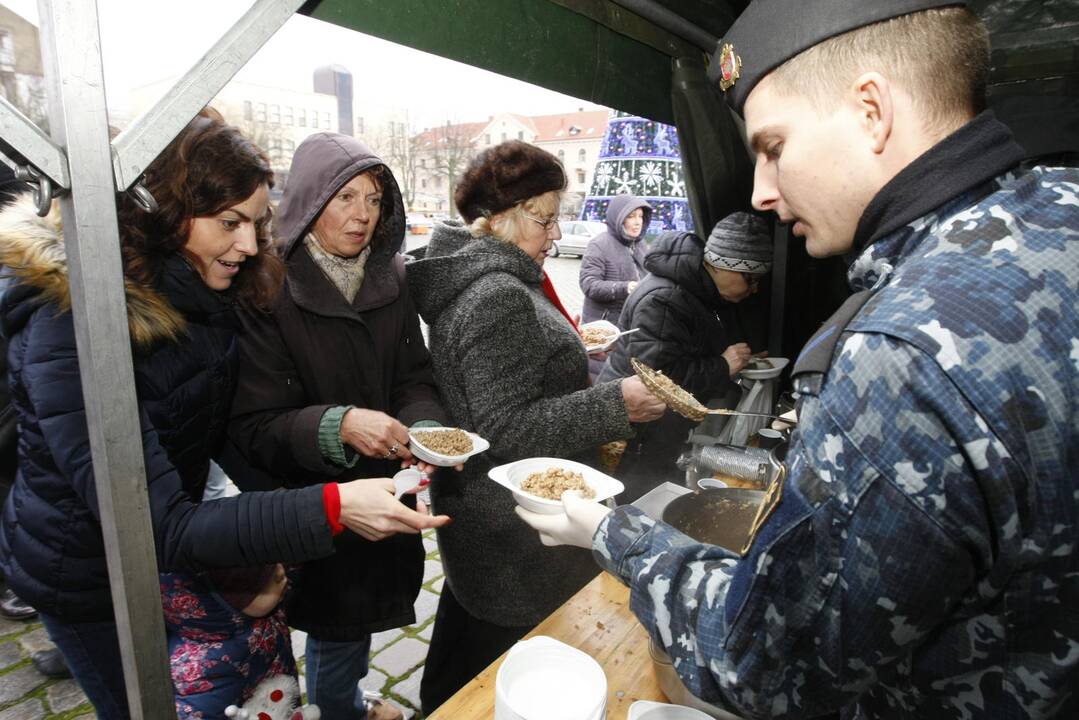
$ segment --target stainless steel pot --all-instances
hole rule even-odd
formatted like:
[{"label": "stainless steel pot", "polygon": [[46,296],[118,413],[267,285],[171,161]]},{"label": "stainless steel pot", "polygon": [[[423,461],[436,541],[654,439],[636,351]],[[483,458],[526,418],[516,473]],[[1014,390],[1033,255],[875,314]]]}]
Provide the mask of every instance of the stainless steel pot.
[{"label": "stainless steel pot", "polygon": [[716,488],[680,496],[671,501],[662,512],[662,520],[676,529],[699,542],[721,546],[736,553],[740,551],[748,535],[757,510],[765,495],[764,491],[726,488]]},{"label": "stainless steel pot", "polygon": [[[723,547],[735,553],[739,553],[747,538],[758,509],[766,493],[759,490],[720,488],[683,495],[672,500],[662,512],[663,521],[697,541]],[[649,649],[653,667],[660,688],[670,701],[695,708],[721,720],[738,720],[738,717],[716,706],[707,703],[692,695],[679,678],[668,655],[650,641]]]}]

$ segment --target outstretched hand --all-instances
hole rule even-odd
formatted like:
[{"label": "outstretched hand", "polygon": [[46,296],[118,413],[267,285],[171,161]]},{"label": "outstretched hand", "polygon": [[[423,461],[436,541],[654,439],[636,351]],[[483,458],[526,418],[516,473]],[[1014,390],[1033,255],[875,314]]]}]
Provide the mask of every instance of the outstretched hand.
[{"label": "outstretched hand", "polygon": [[341,506],[340,523],[367,540],[377,541],[398,533],[414,534],[426,529],[440,527],[450,522],[449,515],[432,516],[427,514],[425,505],[417,499],[417,510],[413,510],[396,499],[394,481],[389,478],[367,478],[339,484]]},{"label": "outstretched hand", "polygon": [[547,546],[569,545],[588,549],[592,548],[592,540],[601,522],[612,510],[595,501],[585,500],[575,491],[568,491],[562,494],[562,501],[564,513],[551,515],[535,513],[518,506],[515,509],[516,514],[527,524],[539,532],[541,542]]}]

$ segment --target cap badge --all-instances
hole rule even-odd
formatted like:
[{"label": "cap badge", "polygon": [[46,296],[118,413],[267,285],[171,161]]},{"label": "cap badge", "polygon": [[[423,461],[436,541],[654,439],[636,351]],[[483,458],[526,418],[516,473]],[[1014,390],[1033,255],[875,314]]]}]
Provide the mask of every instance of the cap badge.
[{"label": "cap badge", "polygon": [[720,89],[725,92],[734,85],[739,78],[742,65],[742,58],[735,53],[732,44],[727,43],[722,46],[720,57]]}]

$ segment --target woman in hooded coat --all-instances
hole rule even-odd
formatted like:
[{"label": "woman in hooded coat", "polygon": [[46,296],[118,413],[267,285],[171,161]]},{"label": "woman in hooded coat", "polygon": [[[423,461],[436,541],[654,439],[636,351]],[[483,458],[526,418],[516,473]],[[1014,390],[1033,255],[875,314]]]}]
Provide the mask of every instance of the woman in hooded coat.
[{"label": "woman in hooded coat", "polygon": [[[229,432],[240,451],[256,466],[290,488],[359,475],[391,475],[411,460],[408,426],[441,425],[445,416],[405,276],[403,256],[398,253],[404,233],[405,212],[396,181],[383,162],[367,146],[352,137],[326,132],[309,136],[296,150],[276,220],[277,236],[288,268],[285,290],[270,313],[245,313],[241,352],[243,364]],[[286,609],[290,624],[307,632],[306,671],[308,697],[330,718],[363,718],[369,711],[356,684],[366,675],[371,633],[414,623],[414,605],[424,573],[424,550],[419,536],[363,537],[341,535],[334,556],[305,565]],[[400,712],[388,704],[369,708],[374,718],[400,717]],[[412,512],[395,499],[391,483],[379,503]]]},{"label": "woman in hooded coat", "polygon": [[[627,299],[647,272],[644,266],[645,248],[643,238],[648,229],[653,210],[647,202],[633,195],[620,195],[611,199],[606,214],[607,230],[595,236],[589,243],[582,258],[579,273],[579,284],[584,296],[582,319],[584,323],[603,319],[619,326],[621,311]],[[590,357],[590,374],[594,379],[603,367],[603,359]]]}]

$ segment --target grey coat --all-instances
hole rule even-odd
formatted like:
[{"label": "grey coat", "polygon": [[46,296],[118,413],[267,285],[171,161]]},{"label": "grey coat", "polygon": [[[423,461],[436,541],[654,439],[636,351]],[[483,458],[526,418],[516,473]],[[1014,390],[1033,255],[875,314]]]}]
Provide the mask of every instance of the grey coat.
[{"label": "grey coat", "polygon": [[[638,281],[648,272],[644,269],[645,246],[642,240],[648,229],[653,209],[646,201],[631,195],[622,195],[611,199],[606,216],[607,231],[601,233],[590,241],[582,258],[579,274],[579,283],[585,299],[582,314],[582,322],[604,319],[617,325],[623,307],[629,294],[628,289],[629,282]],[[628,237],[623,228],[623,221],[637,208],[644,208],[644,221],[640,235],[636,238]]]},{"label": "grey coat", "polygon": [[437,382],[454,425],[476,432],[491,442],[491,450],[470,459],[463,472],[442,472],[430,486],[435,512],[451,515],[453,523],[437,531],[448,582],[461,605],[472,615],[502,626],[528,626],[539,622],[597,573],[595,564],[585,550],[542,547],[537,534],[515,515],[512,494],[486,477],[490,467],[529,457],[548,456],[593,461],[600,443],[630,436],[631,430],[618,383],[589,387],[586,356],[577,332],[541,292],[542,269],[516,246],[488,237],[473,240],[461,224],[439,223],[434,230],[425,258],[407,265],[407,278],[420,314],[430,326],[430,344]]}]

